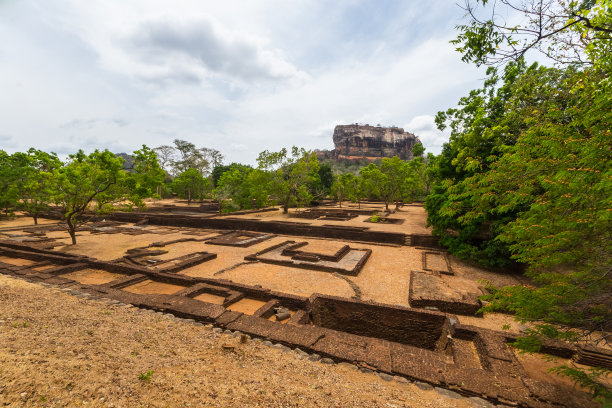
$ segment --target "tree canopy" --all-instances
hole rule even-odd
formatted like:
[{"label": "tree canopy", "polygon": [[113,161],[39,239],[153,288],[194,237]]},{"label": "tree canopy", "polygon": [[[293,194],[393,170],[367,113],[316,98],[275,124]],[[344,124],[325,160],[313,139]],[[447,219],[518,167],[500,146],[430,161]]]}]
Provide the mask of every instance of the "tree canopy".
[{"label": "tree canopy", "polygon": [[[609,341],[609,333],[612,328],[612,214],[612,168],[610,146],[612,122],[611,62],[612,4],[609,0],[563,1],[502,1],[496,4],[481,0],[466,3],[470,23],[459,27],[460,32],[455,42],[465,61],[479,64],[505,64],[502,70],[489,66],[483,88],[473,91],[459,101],[458,107],[439,113],[436,119],[439,128],[451,127],[451,136],[435,164],[436,181],[426,201],[429,222],[452,253],[489,265],[506,265],[512,261],[522,264],[535,286],[488,287],[491,293],[483,298],[489,302],[484,311],[510,311],[523,321],[533,321],[534,325],[515,345],[523,350],[537,351],[546,338],[576,341],[587,338],[596,344]],[[612,392],[598,379],[610,371],[598,369],[586,372],[568,364],[554,369],[593,390],[596,396],[611,402]],[[526,66],[523,57],[529,49],[538,49],[557,62],[557,67]],[[509,26],[497,20],[498,4],[528,16],[523,23]],[[483,20],[479,16],[475,6],[482,6],[493,14]]]},{"label": "tree canopy", "polygon": [[[53,200],[58,207],[67,227],[72,243],[76,245],[76,230],[84,221],[82,217],[89,208],[91,203],[105,193],[107,202],[118,199],[122,196],[121,189],[115,189],[125,175],[122,169],[123,160],[107,150],[101,152],[97,150],[87,155],[80,149],[76,154],[70,155],[68,163],[61,167],[54,170],[52,178],[55,185],[53,189]],[[99,205],[98,211],[103,211],[108,208]]]},{"label": "tree canopy", "polygon": [[259,169],[268,171],[271,177],[269,183],[269,192],[275,196],[276,200],[283,208],[284,213],[287,213],[290,206],[295,205],[301,206],[309,203],[313,196],[309,190],[308,186],[320,180],[319,172],[319,164],[315,153],[294,146],[290,153],[284,148],[277,152],[264,151],[260,153],[257,159]]}]

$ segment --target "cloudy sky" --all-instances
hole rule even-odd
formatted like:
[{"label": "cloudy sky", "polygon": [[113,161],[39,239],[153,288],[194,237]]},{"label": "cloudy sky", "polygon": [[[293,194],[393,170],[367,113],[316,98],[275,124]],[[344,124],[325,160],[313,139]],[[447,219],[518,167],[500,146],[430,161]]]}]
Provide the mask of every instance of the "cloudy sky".
[{"label": "cloudy sky", "polygon": [[485,72],[462,62],[448,41],[455,37],[454,27],[462,22],[463,13],[453,0],[370,0],[303,0],[211,1],[103,0],[0,0],[0,149],[12,152],[34,147],[64,155],[82,149],[107,148],[115,152],[130,152],[145,144],[153,148],[179,138],[222,151],[228,162],[254,163],[258,152],[296,145],[311,149],[332,147],[333,126],[355,122],[399,126],[419,136],[428,150],[437,154],[448,136],[436,130],[433,121],[436,112],[454,106],[459,98],[480,84]]}]

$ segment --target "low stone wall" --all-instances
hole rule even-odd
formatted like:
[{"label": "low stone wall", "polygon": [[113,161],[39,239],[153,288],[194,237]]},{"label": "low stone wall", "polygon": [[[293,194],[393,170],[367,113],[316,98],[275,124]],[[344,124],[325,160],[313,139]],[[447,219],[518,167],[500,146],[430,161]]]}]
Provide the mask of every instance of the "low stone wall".
[{"label": "low stone wall", "polygon": [[106,217],[113,220],[127,222],[137,222],[146,216],[149,224],[169,226],[224,229],[235,230],[243,230],[272,233],[286,235],[292,235],[340,239],[378,243],[386,243],[404,245],[406,234],[400,233],[384,232],[358,228],[344,228],[337,226],[317,226],[304,223],[292,223],[273,221],[263,221],[251,219],[231,218],[206,218],[194,216],[178,215],[165,216],[160,214],[148,213],[121,213],[117,212]]},{"label": "low stone wall", "polygon": [[[374,370],[449,389],[468,396],[478,396],[496,404],[535,408],[554,407],[597,407],[589,395],[577,389],[570,389],[534,379],[525,371],[509,346],[506,333],[456,323],[456,318],[440,313],[315,294],[308,298],[272,291],[260,287],[238,284],[226,280],[194,277],[159,272],[145,268],[62,254],[41,253],[21,243],[8,247],[0,245],[0,254],[12,258],[38,260],[42,262],[25,265],[0,263],[0,273],[63,287],[70,293],[80,294],[84,292],[94,297],[110,298],[120,302],[213,324],[221,328],[244,333],[274,342],[298,348],[332,360],[353,362],[363,370]],[[103,284],[82,284],[65,276],[67,272],[96,268],[123,275]],[[139,294],[122,289],[146,280],[180,286],[184,288],[172,294]],[[267,302],[252,315],[232,310],[226,306],[238,301],[242,296]],[[268,320],[271,311],[277,305],[296,311],[287,324]],[[202,293],[213,293],[225,297],[222,306],[193,298]],[[605,350],[588,350],[590,357],[598,361],[610,359]],[[575,354],[572,348],[555,345],[556,350]],[[59,265],[43,270],[37,268],[50,263]]]},{"label": "low stone wall", "polygon": [[368,337],[374,337],[426,349],[433,350],[442,335],[445,316],[438,313],[429,313],[425,311],[417,311],[397,306],[391,307],[385,305],[352,300],[336,297],[318,295],[310,299],[310,306],[311,319],[314,325]]}]

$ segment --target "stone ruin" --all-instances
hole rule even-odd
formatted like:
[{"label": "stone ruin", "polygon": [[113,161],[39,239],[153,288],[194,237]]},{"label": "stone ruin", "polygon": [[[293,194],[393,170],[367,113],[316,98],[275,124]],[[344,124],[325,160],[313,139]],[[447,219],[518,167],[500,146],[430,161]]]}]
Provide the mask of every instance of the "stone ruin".
[{"label": "stone ruin", "polygon": [[[241,219],[224,218],[219,224],[229,230],[221,231],[204,222],[188,231],[192,238],[155,242],[147,246],[128,250],[122,258],[107,261],[51,250],[56,245],[42,233],[24,235],[32,241],[0,240],[0,273],[88,293],[95,297],[109,298],[139,307],[163,312],[251,335],[320,355],[337,362],[346,361],[354,363],[364,371],[377,371],[453,390],[465,396],[478,396],[492,403],[528,407],[589,407],[595,405],[586,393],[568,390],[530,377],[508,344],[516,338],[513,334],[459,323],[456,314],[472,315],[481,307],[476,294],[468,295],[453,288],[439,278],[454,273],[446,253],[425,237],[403,235],[399,240],[393,233],[380,241],[398,245],[420,245],[423,252],[421,270],[411,271],[409,298],[411,307],[399,306],[319,294],[304,297],[221,279],[191,277],[180,273],[183,269],[217,259],[216,251],[198,251],[172,258],[167,256],[170,247],[187,242],[243,248],[272,239],[278,231],[290,230],[305,239],[300,241],[287,240],[246,256],[245,260],[340,274],[345,278],[357,276],[370,257],[372,250],[364,243],[325,250],[310,250],[307,236],[317,236],[323,232],[312,226],[294,226],[290,223],[271,223],[256,230],[246,230]],[[612,367],[612,354],[606,350],[551,342],[545,344],[542,352],[564,358],[572,358],[580,364]],[[90,232],[98,234],[127,233],[131,235],[151,233],[113,221],[90,225]],[[375,242],[380,236],[363,229],[340,228],[329,232],[332,237],[354,241],[356,231],[361,242]],[[146,216],[148,225],[183,225],[194,219],[184,214],[159,218],[153,213]],[[37,232],[55,228],[41,226]]]}]

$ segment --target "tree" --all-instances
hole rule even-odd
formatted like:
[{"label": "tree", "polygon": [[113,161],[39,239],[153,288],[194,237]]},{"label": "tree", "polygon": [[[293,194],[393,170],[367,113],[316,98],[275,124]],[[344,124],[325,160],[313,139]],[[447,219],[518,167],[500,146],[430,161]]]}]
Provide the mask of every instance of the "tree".
[{"label": "tree", "polygon": [[321,186],[327,195],[331,191],[332,185],[334,181],[333,175],[332,168],[330,164],[320,164],[318,172]]},{"label": "tree", "polygon": [[[488,111],[479,117],[493,119],[482,123],[475,134],[496,142],[483,162],[468,154],[459,157],[457,138],[446,146],[438,162],[439,174],[458,178],[448,178],[435,188],[429,207],[436,216],[455,218],[462,229],[472,223],[495,222],[494,238],[489,240],[506,249],[512,258],[525,264],[535,286],[488,287],[491,293],[483,299],[491,302],[483,311],[512,311],[520,321],[533,321],[535,326],[516,342],[514,346],[527,351],[538,351],[545,339],[582,340],[609,343],[609,334],[612,328],[612,259],[610,206],[612,167],[609,144],[612,120],[610,75],[612,63],[612,3],[608,0],[515,2],[504,0],[502,4],[526,13],[530,19],[524,24],[507,26],[496,21],[495,16],[481,21],[470,8],[471,24],[460,27],[461,32],[456,41],[465,61],[481,64],[502,63],[521,56],[529,49],[537,48],[559,63],[559,68],[545,68],[534,65],[508,85],[508,95],[493,118]],[[611,371],[601,368],[586,371],[570,364],[557,367],[553,371],[572,377],[578,384],[589,388],[607,405],[612,402],[612,390],[601,381]],[[458,124],[469,126],[453,128],[467,141],[471,140],[464,128],[476,129],[477,120],[469,120],[469,112],[464,117],[454,116]],[[445,185],[449,193],[445,198],[439,188]],[[486,6],[488,1],[475,2]]]},{"label": "tree", "polygon": [[481,89],[473,90],[467,96],[459,99],[459,106],[437,114],[436,122],[440,131],[450,126],[451,134],[449,142],[444,144],[442,152],[436,160],[435,172],[437,179],[425,201],[425,207],[428,213],[428,225],[433,226],[433,234],[440,236],[440,243],[448,248],[454,254],[464,259],[470,259],[488,266],[507,266],[510,262],[510,253],[507,247],[496,239],[502,225],[511,220],[514,214],[496,214],[485,212],[475,215],[469,211],[478,197],[474,192],[474,183],[469,177],[488,171],[491,165],[506,148],[514,144],[520,132],[527,127],[519,111],[506,111],[505,106],[514,94],[520,93],[528,100],[538,101],[538,91],[536,86],[516,88],[515,84],[527,70],[522,60],[505,66],[501,76],[497,68],[490,67],[487,71],[487,76]]},{"label": "tree", "polygon": [[215,190],[215,195],[220,202],[222,207],[226,207],[226,210],[240,210],[252,207],[251,194],[253,186],[249,177],[250,173],[254,171],[250,166],[235,165],[221,175]]},{"label": "tree", "polygon": [[134,151],[132,155],[134,163],[132,171],[127,175],[125,183],[130,201],[140,207],[145,206],[141,199],[155,196],[159,197],[161,188],[165,178],[165,172],[160,165],[156,152],[143,144],[141,149]]},{"label": "tree", "polygon": [[35,224],[37,224],[39,215],[43,212],[49,209],[49,205],[52,201],[53,188],[52,177],[52,172],[60,167],[62,163],[54,153],[50,154],[42,151],[31,148],[27,153],[16,152],[12,156],[12,165],[17,176],[13,181],[18,193],[19,200],[18,207],[23,210],[33,218]]},{"label": "tree", "polygon": [[395,156],[392,158],[383,158],[380,167],[373,163],[361,169],[360,174],[364,179],[363,187],[372,195],[377,196],[384,201],[386,210],[389,211],[389,204],[397,202],[408,196],[410,177],[410,169],[406,162]]},{"label": "tree", "polygon": [[208,168],[212,167],[213,168],[219,166],[223,163],[224,157],[221,152],[215,149],[209,148],[200,148],[200,152],[201,154],[209,165]]},{"label": "tree", "polygon": [[425,151],[425,147],[419,142],[420,143],[416,143],[411,150],[412,154],[412,155],[414,158],[423,157]]},{"label": "tree", "polygon": [[[76,244],[76,229],[84,222],[83,217],[92,202],[118,184],[124,175],[122,168],[123,159],[117,157],[107,149],[101,152],[97,150],[87,155],[80,149],[76,154],[70,155],[69,160],[65,165],[53,171],[53,198],[61,213],[71,238],[72,244]],[[117,200],[123,198],[120,190],[114,190],[116,195],[110,198]],[[106,209],[98,207],[98,212]]]},{"label": "tree", "polygon": [[158,156],[161,167],[175,176],[184,172],[190,168],[196,169],[205,177],[209,176],[211,168],[221,166],[224,158],[222,154],[218,150],[204,147],[199,148],[193,143],[176,138],[173,142],[174,146],[163,145],[154,149]]},{"label": "tree", "polygon": [[15,181],[18,177],[18,173],[13,163],[12,156],[7,153],[3,150],[0,150],[0,208],[6,217],[13,214],[18,202],[18,190]]},{"label": "tree", "polygon": [[200,172],[194,168],[190,168],[177,176],[173,182],[172,186],[174,191],[182,198],[186,198],[189,206],[193,199],[202,199],[207,192],[210,191],[210,181],[206,178],[204,178]]},{"label": "tree", "polygon": [[[469,24],[459,26],[460,34],[452,42],[462,54],[463,61],[481,64],[499,64],[520,60],[530,49],[535,49],[557,62],[589,65],[593,64],[605,54],[609,55],[612,50],[612,24],[610,20],[611,0],[588,0],[572,1],[550,0],[503,0],[492,2],[485,0],[466,0],[464,8],[470,18]],[[522,15],[523,19],[517,25],[513,19],[508,19],[509,13],[516,17]]]},{"label": "tree", "polygon": [[222,175],[226,172],[231,170],[232,168],[236,163],[233,163],[229,165],[219,165],[214,167],[211,173],[211,177],[213,185],[215,188],[218,186],[218,182]]},{"label": "tree", "polygon": [[[609,210],[612,206],[612,160],[609,149],[612,99],[605,91],[607,75],[602,72],[577,71],[571,69],[563,71],[563,82],[547,90],[555,96],[556,103],[534,105],[526,118],[531,126],[521,134],[516,144],[505,153],[482,178],[478,185],[480,195],[475,212],[489,211],[501,214],[517,214],[501,230],[498,240],[509,247],[513,258],[528,265],[527,273],[538,286],[491,288],[491,295],[486,298],[492,302],[484,311],[511,311],[522,321],[538,322],[516,345],[523,350],[539,352],[543,339],[548,338],[576,341],[587,338],[592,342],[609,344],[609,334],[612,327],[612,221]],[[558,372],[569,375],[592,389],[595,394],[612,401],[612,391],[596,379],[610,371],[600,370],[590,373],[565,365],[557,368]]]},{"label": "tree", "polygon": [[283,148],[280,152],[273,152],[265,151],[260,153],[257,159],[259,169],[268,171],[271,175],[270,186],[271,193],[275,195],[278,201],[283,208],[283,212],[287,214],[289,206],[298,205],[304,205],[311,201],[312,196],[307,186],[319,180],[319,164],[315,153],[298,148],[294,146],[291,151],[291,155],[288,155],[287,149]]},{"label": "tree", "polygon": [[160,167],[166,171],[167,173],[171,173],[172,170],[171,165],[176,159],[176,151],[174,147],[167,145],[163,145],[153,149],[156,153],[158,158]]},{"label": "tree", "polygon": [[360,171],[360,190],[363,194],[364,197],[377,199],[381,197],[381,194],[380,190],[383,184],[387,182],[385,175],[381,172],[378,166],[374,163],[371,163],[364,167]]}]

